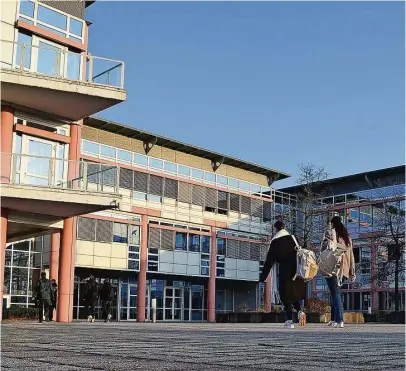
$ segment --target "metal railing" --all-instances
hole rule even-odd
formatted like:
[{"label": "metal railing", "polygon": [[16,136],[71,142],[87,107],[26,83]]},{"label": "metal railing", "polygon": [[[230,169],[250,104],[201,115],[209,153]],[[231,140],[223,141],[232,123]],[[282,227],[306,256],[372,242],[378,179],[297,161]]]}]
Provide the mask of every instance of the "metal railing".
[{"label": "metal railing", "polygon": [[114,194],[118,194],[119,178],[119,171],[118,167],[96,163],[81,161],[75,161],[32,155],[9,154],[1,153],[1,183],[36,186],[40,187],[66,189],[73,189],[85,191],[93,191],[106,192]]},{"label": "metal railing", "polygon": [[1,67],[17,70],[23,72],[32,72],[50,76],[108,86],[124,89],[124,62],[95,56],[88,53],[75,53],[59,47],[51,45],[41,41],[39,46],[28,44],[19,43],[11,41],[1,40]]}]

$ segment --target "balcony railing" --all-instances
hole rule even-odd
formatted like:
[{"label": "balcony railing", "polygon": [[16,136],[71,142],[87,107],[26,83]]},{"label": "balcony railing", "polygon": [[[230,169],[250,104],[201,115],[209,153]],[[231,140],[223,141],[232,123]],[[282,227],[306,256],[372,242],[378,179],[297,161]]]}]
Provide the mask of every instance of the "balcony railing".
[{"label": "balcony railing", "polygon": [[7,68],[16,70],[36,73],[44,75],[108,86],[124,89],[124,62],[105,58],[97,57],[90,54],[82,53],[74,53],[53,45],[40,41],[39,45],[35,45],[12,42],[12,41],[1,40],[1,64],[2,68]]},{"label": "balcony railing", "polygon": [[40,187],[66,189],[72,189],[86,191],[97,191],[109,193],[118,194],[119,174],[119,170],[116,166],[104,165],[98,163],[94,163],[81,161],[75,161],[32,155],[9,154],[1,153],[1,183],[20,185],[27,185]]}]

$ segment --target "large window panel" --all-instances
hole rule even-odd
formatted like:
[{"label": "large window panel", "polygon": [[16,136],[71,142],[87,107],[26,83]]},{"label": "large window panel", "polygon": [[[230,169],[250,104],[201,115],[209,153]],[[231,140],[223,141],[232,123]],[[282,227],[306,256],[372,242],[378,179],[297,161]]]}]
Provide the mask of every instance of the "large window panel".
[{"label": "large window panel", "polygon": [[117,167],[109,165],[101,165],[101,173],[104,187],[105,186],[112,186],[112,187],[116,186],[117,176]]},{"label": "large window panel", "polygon": [[163,192],[163,178],[158,176],[152,175],[150,175],[149,184],[149,193],[153,195],[160,196],[162,196]]},{"label": "large window panel", "polygon": [[226,239],[222,238],[217,238],[217,255],[226,255]]},{"label": "large window panel", "polygon": [[119,243],[123,243],[127,244],[128,242],[128,237],[127,224],[119,223],[114,222],[113,237],[113,242]]},{"label": "large window panel", "polygon": [[175,239],[175,249],[178,250],[187,251],[187,233],[180,232],[176,232]]},{"label": "large window panel", "polygon": [[249,259],[253,261],[259,261],[260,257],[260,244],[258,243],[250,243],[250,257]]},{"label": "large window panel", "polygon": [[205,203],[205,189],[203,186],[193,185],[192,188],[192,204],[196,205],[201,206],[203,207]]},{"label": "large window panel", "polygon": [[228,258],[237,259],[239,258],[239,244],[237,240],[229,239],[228,238],[227,245],[227,250],[226,255]]},{"label": "large window panel", "polygon": [[264,201],[263,204],[263,220],[264,222],[268,222],[272,221],[272,204],[273,203]]},{"label": "large window panel", "polygon": [[97,220],[96,223],[96,241],[99,242],[103,242],[110,243],[112,242],[113,226],[113,222],[102,220]]},{"label": "large window panel", "polygon": [[161,233],[161,249],[169,250],[173,250],[174,244],[174,240],[175,232],[171,230],[162,230]]},{"label": "large window panel", "polygon": [[140,243],[140,227],[135,225],[130,225],[128,226],[129,238],[129,244],[134,245],[139,245]]},{"label": "large window panel", "polygon": [[187,203],[191,203],[192,189],[192,185],[188,183],[183,182],[179,182],[179,201],[182,202]]},{"label": "large window panel", "polygon": [[189,251],[192,252],[200,252],[200,235],[189,234]]},{"label": "large window panel", "polygon": [[38,20],[64,30],[68,29],[67,28],[67,17],[64,15],[60,13],[50,9],[38,4],[38,7],[37,12],[38,10],[37,18]]},{"label": "large window panel", "polygon": [[129,169],[121,168],[120,167],[119,180],[119,187],[122,188],[129,189],[133,189],[133,171]]},{"label": "large window panel", "polygon": [[134,174],[134,190],[140,192],[147,193],[148,191],[148,174],[140,172],[135,171]]},{"label": "large window panel", "polygon": [[173,199],[177,199],[178,197],[178,181],[171,179],[166,178],[164,182],[164,197]]},{"label": "large window panel", "polygon": [[81,217],[79,217],[78,220],[77,227],[78,231],[77,238],[81,240],[90,241],[95,241],[96,221],[96,219],[87,218]]},{"label": "large window panel", "polygon": [[227,192],[222,191],[218,191],[218,209],[225,211],[229,210],[229,193]]}]

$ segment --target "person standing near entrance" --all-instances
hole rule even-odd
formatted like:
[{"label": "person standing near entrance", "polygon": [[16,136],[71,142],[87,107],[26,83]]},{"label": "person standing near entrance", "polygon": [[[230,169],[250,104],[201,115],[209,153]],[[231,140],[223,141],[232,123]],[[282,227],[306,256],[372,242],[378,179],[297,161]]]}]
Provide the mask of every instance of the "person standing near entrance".
[{"label": "person standing near entrance", "polygon": [[[293,238],[285,229],[285,223],[281,220],[277,220],[274,225],[277,233],[272,239],[265,263],[260,276],[260,282],[265,282],[274,263],[279,263],[279,293],[287,315],[287,320],[284,327],[290,328],[294,328],[293,322],[297,322],[299,318],[302,314],[301,310],[300,301],[305,299],[305,281],[300,279],[293,281],[293,277],[295,276],[297,267],[297,259],[296,244]],[[297,312],[297,318],[293,318],[292,305]]]},{"label": "person standing near entrance", "polygon": [[111,304],[114,297],[114,290],[110,283],[109,279],[107,277],[104,281],[103,285],[100,290],[100,298],[102,302],[102,307],[103,317],[106,323],[109,322],[112,316],[110,312],[111,308]]},{"label": "person standing near entrance", "polygon": [[52,306],[51,293],[51,286],[50,282],[47,278],[45,272],[42,272],[40,278],[37,282],[35,288],[36,299],[39,309],[39,323],[43,322],[44,315],[46,320],[48,323],[50,316],[49,312]]},{"label": "person standing near entrance", "polygon": [[98,300],[99,292],[98,285],[95,280],[95,278],[91,275],[88,279],[86,283],[84,288],[83,299],[85,303],[85,309],[87,313],[87,321],[90,322],[94,322],[95,320],[95,307]]}]

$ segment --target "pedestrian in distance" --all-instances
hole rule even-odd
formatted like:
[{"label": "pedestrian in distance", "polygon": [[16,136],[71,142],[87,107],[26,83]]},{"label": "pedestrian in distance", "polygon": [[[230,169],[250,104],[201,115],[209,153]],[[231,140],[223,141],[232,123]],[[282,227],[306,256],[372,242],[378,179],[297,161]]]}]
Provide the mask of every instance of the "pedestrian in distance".
[{"label": "pedestrian in distance", "polygon": [[110,321],[112,317],[111,312],[111,304],[114,297],[115,292],[113,287],[112,287],[108,278],[106,278],[100,290],[100,299],[102,302],[102,306],[103,318],[106,323]]},{"label": "pedestrian in distance", "polygon": [[87,280],[86,284],[85,285],[83,295],[83,299],[85,303],[85,309],[87,313],[87,321],[90,322],[94,322],[95,320],[95,307],[97,303],[99,294],[99,288],[97,282],[96,282],[94,277],[91,275]]},{"label": "pedestrian in distance", "polygon": [[341,217],[335,215],[331,220],[331,228],[329,231],[329,239],[330,243],[335,243],[339,245],[338,247],[344,250],[341,256],[338,269],[337,274],[331,275],[331,277],[325,277],[330,293],[331,316],[331,320],[328,324],[328,326],[339,328],[344,328],[343,314],[343,310],[340,287],[346,278],[352,282],[356,280],[355,269],[355,262],[351,238],[349,236],[348,231],[342,222]]},{"label": "pedestrian in distance", "polygon": [[53,314],[57,307],[57,284],[55,279],[51,279],[50,281],[51,289],[51,306],[49,312],[49,320],[52,321],[53,319]]},{"label": "pedestrian in distance", "polygon": [[[279,281],[278,279],[279,292],[287,317],[284,327],[289,328],[294,328],[294,322],[299,322],[299,318],[304,314],[301,310],[300,301],[305,299],[305,281],[300,279],[292,280],[296,274],[297,266],[297,258],[296,243],[292,236],[285,228],[285,223],[281,220],[277,220],[274,225],[276,232],[275,236],[272,238],[266,260],[260,276],[260,282],[265,282],[274,264],[279,262]],[[294,316],[292,306],[297,311],[297,316]]]},{"label": "pedestrian in distance", "polygon": [[47,323],[50,317],[49,311],[52,307],[51,292],[51,286],[50,282],[47,278],[45,272],[42,272],[40,278],[37,282],[35,288],[35,296],[36,302],[38,306],[39,312],[38,316],[39,318],[39,323],[43,323],[43,318],[44,316]]}]

